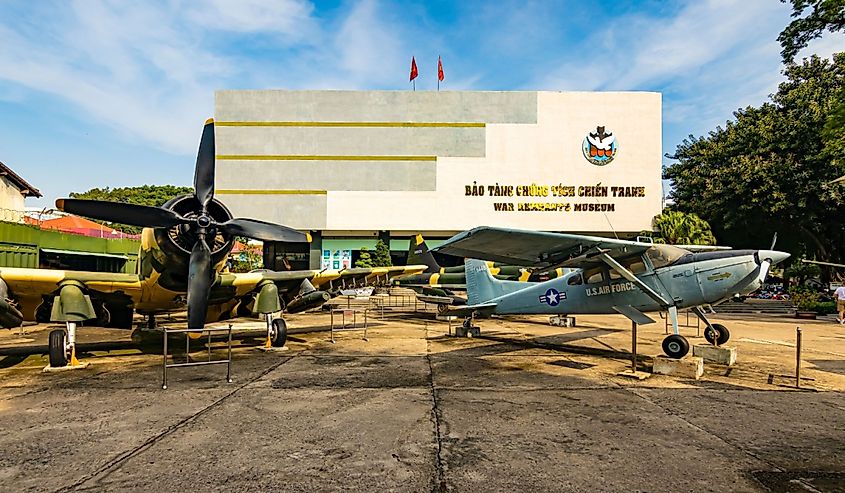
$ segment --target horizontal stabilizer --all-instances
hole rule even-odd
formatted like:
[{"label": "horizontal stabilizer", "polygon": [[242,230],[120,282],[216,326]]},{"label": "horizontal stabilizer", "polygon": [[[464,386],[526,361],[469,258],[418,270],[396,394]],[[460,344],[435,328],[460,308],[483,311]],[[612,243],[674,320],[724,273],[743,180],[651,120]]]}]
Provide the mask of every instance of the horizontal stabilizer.
[{"label": "horizontal stabilizer", "polygon": [[488,313],[493,311],[497,305],[497,303],[482,303],[480,304],[459,306],[449,309],[447,313],[449,315],[466,316],[470,316],[474,312],[479,312],[483,314]]},{"label": "horizontal stabilizer", "polygon": [[460,297],[446,296],[427,295],[423,294],[417,294],[417,299],[422,302],[427,303],[442,305],[466,305],[466,300]]},{"label": "horizontal stabilizer", "polygon": [[631,320],[636,323],[642,325],[650,324],[656,322],[654,320],[632,306],[630,305],[614,305],[613,309],[619,313],[624,315]]}]

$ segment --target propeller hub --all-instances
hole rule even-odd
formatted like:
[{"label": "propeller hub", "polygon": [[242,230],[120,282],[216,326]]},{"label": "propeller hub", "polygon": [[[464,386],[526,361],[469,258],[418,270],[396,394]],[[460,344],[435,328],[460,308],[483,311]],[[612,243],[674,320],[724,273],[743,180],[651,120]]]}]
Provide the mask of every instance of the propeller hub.
[{"label": "propeller hub", "polygon": [[212,222],[212,221],[211,217],[206,214],[201,214],[201,215],[197,217],[196,221],[198,226],[202,228],[207,228],[211,226]]}]

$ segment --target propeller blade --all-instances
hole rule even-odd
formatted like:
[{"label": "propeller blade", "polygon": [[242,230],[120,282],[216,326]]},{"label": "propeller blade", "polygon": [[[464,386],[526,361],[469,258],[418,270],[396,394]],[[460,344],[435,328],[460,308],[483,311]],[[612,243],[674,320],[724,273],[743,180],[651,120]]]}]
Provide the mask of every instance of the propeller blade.
[{"label": "propeller blade", "polygon": [[208,300],[212,282],[211,251],[204,238],[200,237],[194,246],[190,257],[187,294],[188,329],[201,329],[204,325],[207,312]]},{"label": "propeller blade", "polygon": [[218,225],[230,235],[243,236],[264,241],[297,242],[310,242],[310,236],[288,227],[276,224],[253,219],[241,218],[235,218]]},{"label": "propeller blade", "polygon": [[171,210],[158,207],[147,206],[116,202],[93,200],[69,199],[58,199],[55,206],[60,210],[70,213],[111,222],[146,227],[169,227],[187,222],[189,221]]},{"label": "propeller blade", "polygon": [[214,124],[213,119],[208,119],[204,127],[199,147],[195,169],[194,186],[195,196],[205,210],[213,198],[214,194],[215,160],[215,143]]},{"label": "propeller blade", "polygon": [[766,259],[761,262],[759,269],[759,273],[757,279],[761,284],[764,282],[768,274],[771,263],[770,259]]},{"label": "propeller blade", "polygon": [[772,242],[769,250],[774,250],[777,241],[778,235],[778,234],[776,231],[773,236]]}]

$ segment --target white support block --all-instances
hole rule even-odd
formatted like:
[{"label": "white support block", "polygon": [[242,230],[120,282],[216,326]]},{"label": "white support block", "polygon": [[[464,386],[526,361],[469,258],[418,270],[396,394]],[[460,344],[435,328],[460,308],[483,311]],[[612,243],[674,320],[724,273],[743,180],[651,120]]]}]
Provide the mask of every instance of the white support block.
[{"label": "white support block", "polygon": [[42,369],[42,373],[46,373],[63,372],[68,371],[79,370],[88,368],[90,364],[89,362],[81,362],[77,365],[68,365],[61,367],[53,367],[48,365]]},{"label": "white support block", "polygon": [[549,321],[550,325],[554,326],[569,327],[576,327],[576,322],[575,317],[569,316],[554,315],[550,317]]},{"label": "white support block", "polygon": [[670,375],[678,377],[700,379],[704,371],[704,362],[703,358],[694,356],[680,359],[676,359],[661,355],[654,357],[653,373],[657,374]]},{"label": "white support block", "polygon": [[737,356],[737,348],[734,346],[722,346],[718,347],[710,344],[700,344],[693,346],[693,356],[700,356],[704,361],[721,365],[732,366],[736,364]]}]

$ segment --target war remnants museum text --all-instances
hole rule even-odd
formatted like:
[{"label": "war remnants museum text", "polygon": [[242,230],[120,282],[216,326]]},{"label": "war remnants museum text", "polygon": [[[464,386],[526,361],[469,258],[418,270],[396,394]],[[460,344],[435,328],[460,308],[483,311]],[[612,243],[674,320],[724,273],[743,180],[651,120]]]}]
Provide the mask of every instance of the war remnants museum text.
[{"label": "war remnants museum text", "polygon": [[[645,186],[607,186],[600,183],[595,185],[566,185],[562,184],[546,185],[540,185],[533,183],[526,185],[498,184],[488,185],[480,184],[474,181],[471,185],[464,185],[465,196],[478,197],[545,197],[642,198],[646,197]],[[504,212],[538,211],[549,212],[616,212],[617,202],[492,202],[493,211]]]}]

